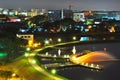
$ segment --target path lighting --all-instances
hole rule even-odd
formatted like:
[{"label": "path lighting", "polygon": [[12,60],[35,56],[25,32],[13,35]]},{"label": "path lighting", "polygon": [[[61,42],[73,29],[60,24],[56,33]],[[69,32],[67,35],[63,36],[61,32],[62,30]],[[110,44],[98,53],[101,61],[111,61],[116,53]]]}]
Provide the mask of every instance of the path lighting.
[{"label": "path lighting", "polygon": [[32,49],[28,47],[27,49],[26,47],[26,51],[30,51]]},{"label": "path lighting", "polygon": [[35,64],[36,62],[36,60],[34,60],[33,59],[32,64]]},{"label": "path lighting", "polygon": [[35,42],[34,47],[37,47],[39,45],[36,43]]},{"label": "path lighting", "polygon": [[57,41],[60,42],[63,40],[60,38],[59,37]]},{"label": "path lighting", "polygon": [[50,43],[49,40],[45,40],[45,44],[48,45]]},{"label": "path lighting", "polygon": [[100,69],[100,66],[98,65],[95,66],[97,67],[95,68]]},{"label": "path lighting", "polygon": [[111,32],[115,32],[115,27],[113,26],[108,30]]},{"label": "path lighting", "polygon": [[90,25],[89,24],[88,29],[91,29],[93,27]]},{"label": "path lighting", "polygon": [[94,64],[91,64],[90,67],[94,68]]},{"label": "path lighting", "polygon": [[54,69],[52,69],[51,72],[52,74],[56,74],[56,70]]},{"label": "path lighting", "polygon": [[68,58],[71,56],[67,55],[67,59]]},{"label": "path lighting", "polygon": [[49,38],[49,41],[53,41],[52,38]]},{"label": "path lighting", "polygon": [[46,54],[47,57],[49,55],[47,51]]},{"label": "path lighting", "polygon": [[72,36],[74,37],[71,39],[76,40],[77,39],[76,36]]},{"label": "path lighting", "polygon": [[29,46],[32,46],[33,42],[33,40],[29,40],[28,43]]},{"label": "path lighting", "polygon": [[27,53],[25,53],[25,57],[28,57],[30,55]]},{"label": "path lighting", "polygon": [[12,77],[15,77],[17,75],[14,73],[13,72]]},{"label": "path lighting", "polygon": [[57,57],[55,54],[53,57]]},{"label": "path lighting", "polygon": [[67,58],[67,55],[64,55],[64,58]]}]

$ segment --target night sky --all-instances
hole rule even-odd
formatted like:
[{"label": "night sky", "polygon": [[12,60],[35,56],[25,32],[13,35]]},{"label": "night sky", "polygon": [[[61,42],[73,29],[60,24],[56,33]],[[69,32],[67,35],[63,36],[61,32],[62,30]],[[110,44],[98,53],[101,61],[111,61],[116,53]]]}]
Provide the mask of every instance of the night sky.
[{"label": "night sky", "polygon": [[3,8],[4,8],[18,9],[19,8],[23,9],[27,9],[27,10],[32,8],[36,8],[43,9],[41,8],[48,9],[60,9],[65,8],[63,9],[68,9],[68,6],[71,5],[72,5],[72,9],[83,10],[107,10],[111,11],[109,10],[117,11],[115,10],[119,11],[118,10],[120,11],[120,0],[0,0],[0,7]]}]

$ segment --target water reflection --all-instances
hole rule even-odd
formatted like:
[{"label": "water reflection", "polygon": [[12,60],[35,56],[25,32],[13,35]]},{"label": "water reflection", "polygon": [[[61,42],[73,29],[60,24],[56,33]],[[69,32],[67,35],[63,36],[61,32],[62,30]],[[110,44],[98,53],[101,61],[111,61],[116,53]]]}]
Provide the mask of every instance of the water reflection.
[{"label": "water reflection", "polygon": [[92,52],[81,56],[81,54],[77,54],[73,55],[70,57],[70,61],[71,61],[76,64],[83,63],[97,62],[107,61],[118,60],[116,58],[112,56],[105,52],[101,51],[94,51],[96,52]]},{"label": "water reflection", "polygon": [[[119,77],[120,71],[119,73],[120,69],[120,61],[116,59],[120,59],[120,55],[118,49],[119,46],[120,48],[120,43],[116,42],[114,43],[108,43],[89,44],[79,45],[75,46],[76,52],[76,54],[84,50],[88,50],[103,51],[101,50],[105,51],[105,52],[92,52],[90,54],[86,54],[86,56],[84,54],[84,58],[86,58],[86,59],[82,59],[81,57],[81,60],[87,63],[90,63],[92,67],[93,65],[94,67],[93,63],[94,64],[104,65],[106,67],[102,70],[92,69],[85,67],[80,66],[78,67],[61,68],[57,69],[57,74],[61,75],[68,78],[70,80],[120,80],[120,75]],[[68,46],[69,48],[62,49],[60,48],[62,53],[61,55],[65,54],[66,53],[73,54],[71,50],[73,49],[73,44],[72,46]],[[64,63],[63,59],[59,59],[59,61],[55,60],[54,61],[49,59],[49,61],[47,61],[44,63],[48,62],[46,63],[51,63],[51,62],[53,63],[57,61],[57,62],[61,61],[59,62],[63,61],[63,63]],[[58,51],[59,49],[55,50],[53,50],[49,52],[49,54],[53,54],[53,53],[58,55]],[[106,50],[110,52],[109,54],[107,52],[106,54]],[[110,54],[114,55],[115,56],[111,56]],[[41,61],[43,64],[44,62],[43,60],[43,62]],[[85,64],[88,65],[90,64]],[[62,48],[64,48],[63,46]],[[87,56],[87,58],[85,57]],[[107,63],[107,67],[106,65]],[[99,57],[96,57],[97,56]]]}]

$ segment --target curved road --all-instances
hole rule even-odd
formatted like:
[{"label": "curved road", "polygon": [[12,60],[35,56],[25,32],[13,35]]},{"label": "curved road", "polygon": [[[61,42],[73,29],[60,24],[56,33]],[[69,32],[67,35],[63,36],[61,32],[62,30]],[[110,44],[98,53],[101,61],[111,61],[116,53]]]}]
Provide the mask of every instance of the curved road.
[{"label": "curved road", "polygon": [[44,49],[49,47],[53,47],[61,45],[71,44],[72,43],[77,43],[81,41],[75,41],[73,42],[62,43],[50,46],[47,46],[40,49],[37,49],[33,51],[30,53],[26,53],[28,56],[27,57],[23,56],[20,57],[15,60],[11,63],[1,67],[0,65],[0,69],[3,70],[9,70],[14,72],[20,76],[21,78],[21,80],[68,80],[68,79],[63,77],[56,74],[52,74],[44,69],[38,65],[36,60],[35,59],[35,55],[40,51]]}]

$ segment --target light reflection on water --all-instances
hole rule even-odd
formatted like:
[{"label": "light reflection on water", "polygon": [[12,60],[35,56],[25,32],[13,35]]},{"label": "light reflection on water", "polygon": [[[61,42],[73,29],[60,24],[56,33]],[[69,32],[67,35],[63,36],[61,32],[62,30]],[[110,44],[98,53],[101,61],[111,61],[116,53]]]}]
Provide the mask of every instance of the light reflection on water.
[{"label": "light reflection on water", "polygon": [[[68,78],[71,80],[85,80],[89,79],[96,80],[116,80],[120,79],[119,72],[120,74],[118,67],[120,67],[120,62],[118,61],[114,62],[108,62],[110,63],[111,65],[107,67],[102,70],[98,70],[90,69],[82,67],[74,68],[76,67],[67,69],[59,70],[58,73],[59,74]],[[107,62],[103,62],[102,64],[104,64],[109,63]]]},{"label": "light reflection on water", "polygon": [[[83,67],[73,67],[69,68],[59,69],[57,71],[58,74],[66,77],[70,79],[68,80],[120,80],[120,74],[119,76],[120,72],[119,72],[120,70],[120,62],[119,60],[117,61],[103,61],[98,64],[105,65],[105,68],[99,71],[97,70],[87,68]],[[104,50],[105,47],[108,53],[109,51],[109,55],[110,54],[116,57],[117,59],[120,59],[120,55],[119,50],[118,48],[120,47],[120,43],[116,42],[114,43],[109,43],[93,44],[87,44],[76,46],[76,48],[77,52],[78,52],[82,51],[86,49],[87,50],[93,50],[93,46],[94,47],[94,51],[100,51]],[[61,54],[63,54],[63,51],[61,51]],[[71,48],[72,50],[72,47]]]},{"label": "light reflection on water", "polygon": [[120,60],[120,56],[119,52],[118,47],[120,47],[120,43],[106,43],[102,44],[96,44],[82,45],[78,47],[82,49],[80,50],[85,49],[91,49],[91,46],[93,46],[95,50],[103,50],[104,47],[106,47],[108,52],[109,52],[109,54],[113,55],[119,60],[115,61],[103,61],[98,63],[105,66],[105,67],[104,69],[100,71],[90,70],[83,67],[81,68],[82,67],[78,68],[73,68],[68,70],[68,69],[63,70],[65,71],[60,71],[59,69],[58,74],[62,75],[70,79],[71,80],[120,80],[120,75],[119,77],[120,71],[120,63],[119,58]]}]

